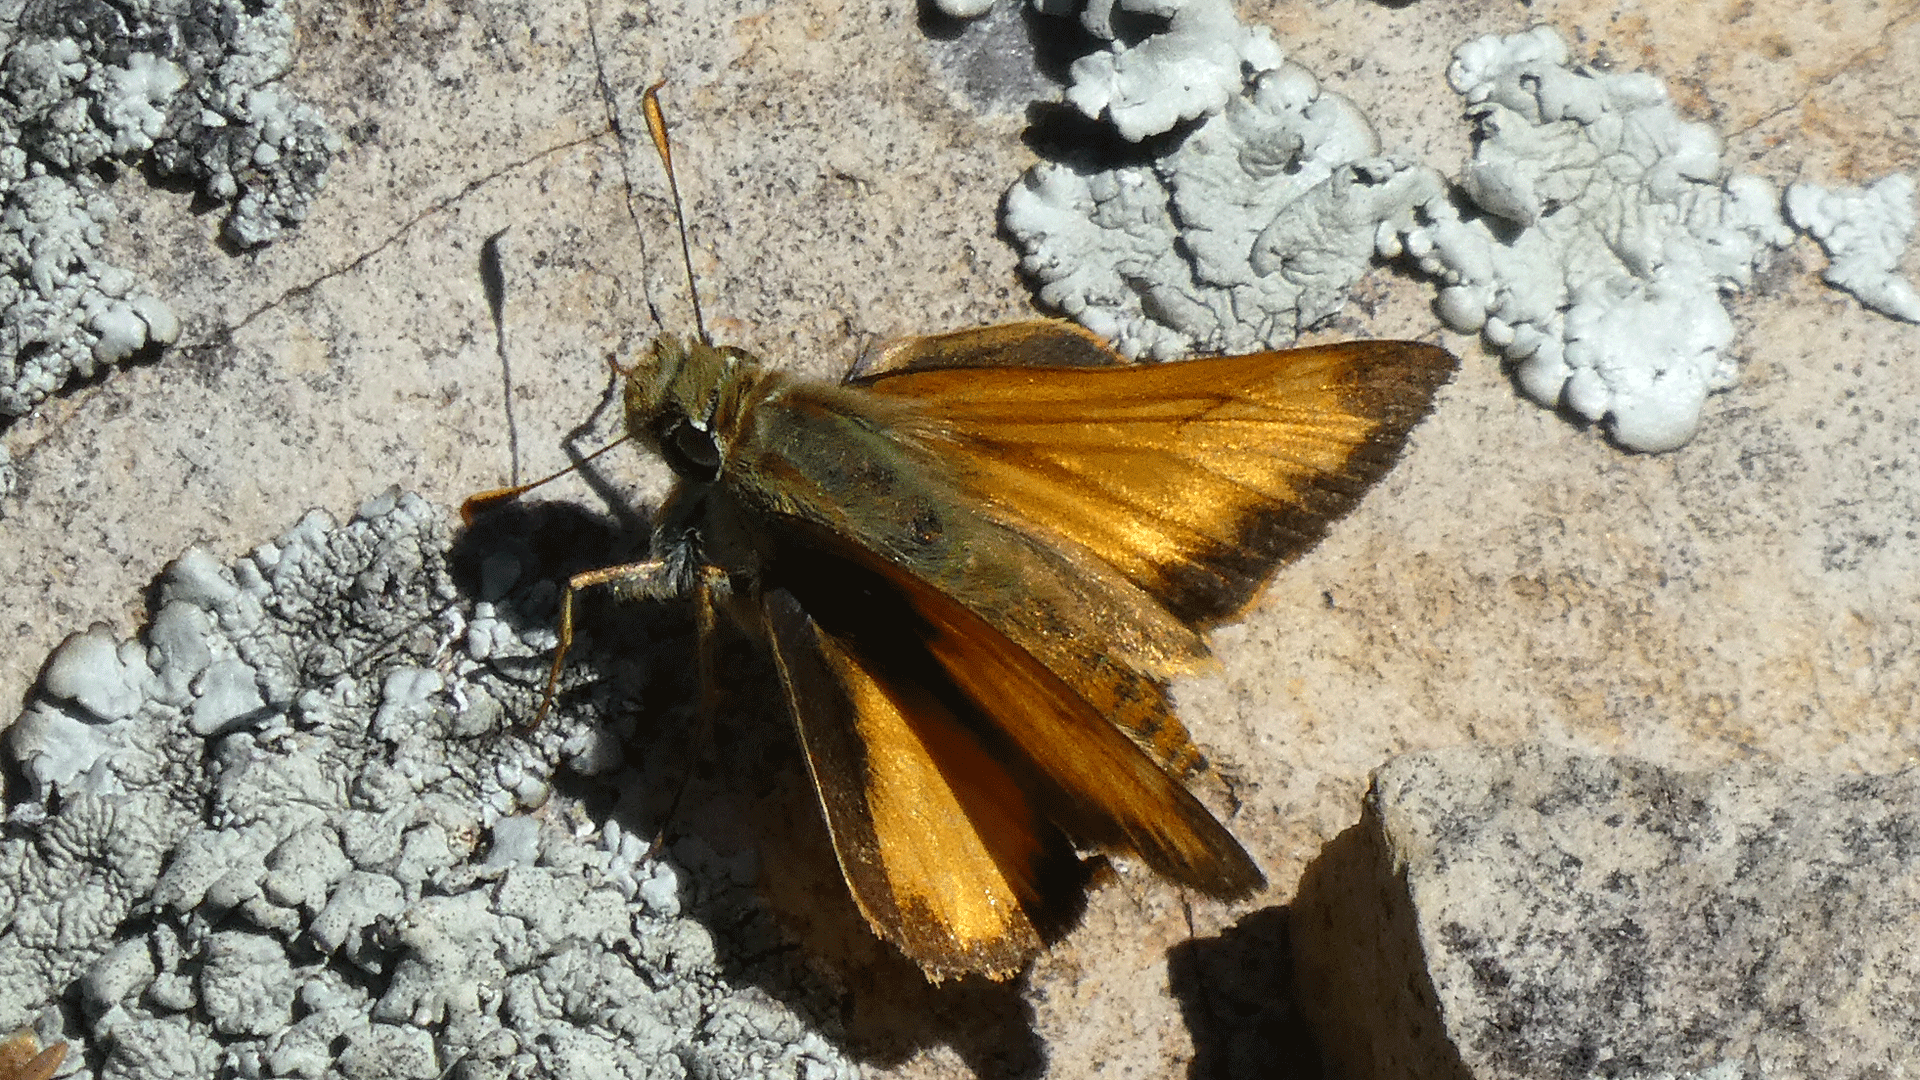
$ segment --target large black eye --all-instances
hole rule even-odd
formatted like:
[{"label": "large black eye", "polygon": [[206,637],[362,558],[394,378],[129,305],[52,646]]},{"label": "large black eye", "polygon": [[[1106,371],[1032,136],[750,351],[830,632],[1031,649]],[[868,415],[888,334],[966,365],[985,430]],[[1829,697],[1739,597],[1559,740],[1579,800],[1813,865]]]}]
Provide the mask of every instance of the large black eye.
[{"label": "large black eye", "polygon": [[662,453],[670,467],[682,477],[698,482],[709,482],[716,479],[720,462],[719,450],[711,435],[695,426],[684,417],[676,416],[663,417],[660,425],[658,443]]}]

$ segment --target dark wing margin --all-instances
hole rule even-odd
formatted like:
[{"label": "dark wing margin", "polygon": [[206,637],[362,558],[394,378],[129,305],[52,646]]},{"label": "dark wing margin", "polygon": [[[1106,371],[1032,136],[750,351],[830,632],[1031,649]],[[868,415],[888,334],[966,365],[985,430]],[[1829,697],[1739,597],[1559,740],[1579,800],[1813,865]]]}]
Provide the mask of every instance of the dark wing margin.
[{"label": "dark wing margin", "polygon": [[846,382],[860,386],[887,375],[911,371],[987,367],[1099,367],[1126,364],[1100,337],[1074,324],[1055,319],[1025,321],[887,341],[860,357],[846,377]]}]

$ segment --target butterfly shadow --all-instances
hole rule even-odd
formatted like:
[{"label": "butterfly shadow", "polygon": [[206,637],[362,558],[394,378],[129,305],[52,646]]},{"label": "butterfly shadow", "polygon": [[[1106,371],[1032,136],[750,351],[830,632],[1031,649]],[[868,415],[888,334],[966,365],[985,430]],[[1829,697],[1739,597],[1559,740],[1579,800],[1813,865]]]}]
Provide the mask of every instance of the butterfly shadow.
[{"label": "butterfly shadow", "polygon": [[1193,1035],[1195,1054],[1188,1075],[1196,1080],[1237,1080],[1256,1077],[1307,1080],[1345,1076],[1407,1075],[1463,1080],[1470,1074],[1445,1034],[1405,883],[1394,873],[1379,824],[1369,809],[1360,821],[1329,841],[1307,867],[1292,904],[1256,910],[1215,937],[1187,942],[1170,955],[1171,982]]},{"label": "butterfly shadow", "polygon": [[[590,709],[615,731],[624,760],[591,776],[561,768],[554,789],[630,835],[663,840],[662,856],[682,869],[681,910],[710,929],[729,980],[758,987],[797,1012],[850,1056],[870,1065],[898,1065],[928,1047],[946,1045],[979,1077],[1015,1079],[1043,1075],[1046,1060],[1018,985],[966,978],[931,986],[915,964],[874,936],[845,885],[789,718],[783,689],[769,652],[721,618],[713,649],[716,688],[711,722],[700,717],[699,641],[691,603],[624,601],[599,588],[576,597],[576,636],[553,708],[556,717]],[[556,626],[560,584],[580,571],[645,559],[651,515],[630,509],[615,519],[565,502],[527,502],[494,507],[456,538],[452,560],[456,582],[467,595],[494,604],[495,615],[518,632]],[[520,660],[517,678],[529,688],[544,680],[550,654]],[[512,586],[502,589],[502,567],[519,567]]]},{"label": "butterfly shadow", "polygon": [[1318,1080],[1330,1074],[1323,1066],[1319,1045],[1300,1005],[1295,984],[1289,909],[1278,905],[1254,911],[1216,936],[1186,941],[1169,952],[1169,981],[1192,1038],[1194,1053],[1188,1075],[1196,1080],[1235,1080],[1259,1078],[1278,1080]]}]

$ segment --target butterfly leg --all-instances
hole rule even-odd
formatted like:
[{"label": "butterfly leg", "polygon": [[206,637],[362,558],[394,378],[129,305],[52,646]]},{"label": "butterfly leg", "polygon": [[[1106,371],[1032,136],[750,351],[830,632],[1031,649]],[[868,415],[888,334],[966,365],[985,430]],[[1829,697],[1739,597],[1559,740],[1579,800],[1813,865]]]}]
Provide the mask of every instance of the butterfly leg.
[{"label": "butterfly leg", "polygon": [[[717,602],[730,591],[730,583],[724,571],[711,565],[702,567],[692,587],[697,637],[697,667],[699,682],[698,709],[691,753],[693,760],[703,759],[710,750],[719,697],[716,654]],[[655,859],[665,845],[668,832],[691,781],[692,772],[691,768],[684,771],[646,852],[646,859]]]},{"label": "butterfly leg", "polygon": [[[690,583],[685,559],[656,559],[581,572],[569,579],[562,595],[555,652],[542,702],[529,728],[536,727],[543,721],[557,693],[558,681],[574,639],[574,597],[579,590],[608,585],[624,600],[673,600],[691,594],[695,608],[700,686],[698,737],[703,744],[710,733],[718,696],[715,658],[716,606],[731,594],[731,582],[726,572],[717,566],[701,565],[693,569]],[[668,822],[672,821],[688,785],[689,776],[682,779],[645,856],[652,859],[664,845]]]},{"label": "butterfly leg", "polygon": [[[684,578],[675,565],[664,559],[652,560],[599,568],[577,574],[568,580],[562,594],[555,651],[542,701],[528,729],[537,728],[543,721],[555,699],[559,679],[574,638],[574,597],[580,590],[610,584],[620,597],[637,600],[661,600],[678,598],[687,594]],[[710,611],[714,586],[709,579],[716,575],[724,579],[724,572],[715,567],[700,567],[694,588],[696,598],[709,597],[704,606]],[[702,637],[708,636],[703,623]]]}]

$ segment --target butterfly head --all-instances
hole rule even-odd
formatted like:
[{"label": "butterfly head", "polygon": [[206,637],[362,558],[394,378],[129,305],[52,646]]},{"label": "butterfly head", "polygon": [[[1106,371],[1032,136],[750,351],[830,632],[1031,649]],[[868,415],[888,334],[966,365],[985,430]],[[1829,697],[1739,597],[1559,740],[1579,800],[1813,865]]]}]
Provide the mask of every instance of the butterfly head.
[{"label": "butterfly head", "polygon": [[739,391],[754,380],[749,375],[762,369],[759,361],[744,351],[730,346],[716,346],[702,339],[662,335],[627,373],[624,397],[627,430],[634,439],[653,448],[681,478],[700,483],[712,482],[718,476]]}]

